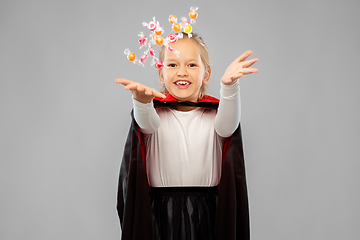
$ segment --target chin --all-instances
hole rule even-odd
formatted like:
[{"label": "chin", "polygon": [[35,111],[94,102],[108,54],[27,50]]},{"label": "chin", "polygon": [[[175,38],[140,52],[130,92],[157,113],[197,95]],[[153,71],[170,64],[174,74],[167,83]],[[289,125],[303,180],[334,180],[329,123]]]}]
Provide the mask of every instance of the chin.
[{"label": "chin", "polygon": [[190,94],[182,93],[177,94],[175,93],[170,93],[171,95],[179,101],[192,101],[196,102],[197,101],[197,97],[196,100],[194,96]]}]

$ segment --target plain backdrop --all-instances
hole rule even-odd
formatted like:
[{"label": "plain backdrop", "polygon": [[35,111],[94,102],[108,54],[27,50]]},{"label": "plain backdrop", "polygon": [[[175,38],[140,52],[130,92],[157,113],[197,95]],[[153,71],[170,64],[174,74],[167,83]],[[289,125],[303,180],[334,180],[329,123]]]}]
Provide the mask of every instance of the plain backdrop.
[{"label": "plain backdrop", "polygon": [[335,1],[316,0],[290,1],[281,0],[205,1],[146,1],[94,0],[64,1],[44,0],[20,1],[0,0],[0,217],[0,240],[114,240],[120,238],[120,229],[116,209],[117,183],[123,147],[130,123],[131,93],[124,90],[123,86],[115,84],[115,79],[122,77],[158,88],[156,69],[148,65],[143,68],[129,62],[123,52],[126,47],[141,55],[137,40],[139,31],[149,32],[142,25],[142,21],[150,21],[154,15],[168,34],[172,28],[167,21],[168,15],[187,16],[191,5],[199,6],[197,23],[192,28],[204,38],[208,46],[213,64],[213,72],[210,87],[212,96],[219,97],[220,79],[229,63],[249,48],[259,60],[255,65],[259,73],[241,78],[242,124],[249,193],[252,240],[357,240],[360,235],[360,176],[360,125],[359,102],[360,30],[359,1],[352,0]]}]

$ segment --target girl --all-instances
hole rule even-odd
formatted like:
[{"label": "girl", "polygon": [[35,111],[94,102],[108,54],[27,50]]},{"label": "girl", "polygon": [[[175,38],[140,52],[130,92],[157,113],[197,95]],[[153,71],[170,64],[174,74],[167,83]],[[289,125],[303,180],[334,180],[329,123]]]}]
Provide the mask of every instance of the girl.
[{"label": "girl", "polygon": [[249,239],[249,221],[247,195],[240,125],[240,107],[239,78],[246,74],[257,73],[257,68],[250,68],[258,59],[246,60],[253,52],[247,51],[230,64],[221,79],[220,100],[206,95],[206,85],[210,79],[211,71],[208,50],[201,37],[193,33],[190,39],[184,32],[184,38],[171,45],[180,52],[179,56],[163,47],[160,51],[160,58],[166,66],[158,72],[160,82],[164,87],[162,92],[133,81],[118,78],[116,82],[124,85],[126,90],[131,90],[133,97],[133,119],[125,147],[120,173],[118,197],[118,211],[122,228],[122,239],[157,239],[161,240],[178,239]]}]

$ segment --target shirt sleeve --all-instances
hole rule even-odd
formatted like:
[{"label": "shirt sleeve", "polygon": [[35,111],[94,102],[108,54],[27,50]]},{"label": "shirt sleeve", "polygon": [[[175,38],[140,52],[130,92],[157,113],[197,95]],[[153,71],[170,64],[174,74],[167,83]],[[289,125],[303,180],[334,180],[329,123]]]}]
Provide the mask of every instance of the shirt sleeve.
[{"label": "shirt sleeve", "polygon": [[154,132],[159,128],[160,124],[160,119],[153,105],[153,102],[147,103],[142,103],[138,101],[133,98],[134,116],[136,121],[140,128],[140,131],[145,134],[150,134]]},{"label": "shirt sleeve", "polygon": [[217,114],[215,118],[215,132],[222,137],[228,137],[232,135],[237,128],[240,122],[241,114],[240,88],[239,79],[234,84],[230,85],[226,85],[221,82],[220,95],[220,101],[218,110]]}]

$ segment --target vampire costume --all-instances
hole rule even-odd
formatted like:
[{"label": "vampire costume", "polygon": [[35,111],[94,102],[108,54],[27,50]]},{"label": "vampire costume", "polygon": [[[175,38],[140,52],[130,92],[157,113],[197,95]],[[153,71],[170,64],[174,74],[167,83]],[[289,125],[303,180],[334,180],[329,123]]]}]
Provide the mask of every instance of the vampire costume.
[{"label": "vampire costume", "polygon": [[[132,121],[125,145],[120,171],[117,201],[117,209],[122,230],[122,240],[149,240],[153,239],[153,231],[152,210],[149,193],[150,187],[147,180],[145,152],[145,147],[142,134],[131,111]],[[220,183],[217,188],[218,200],[217,198],[216,216],[214,234],[216,240],[224,239],[229,240],[250,240],[249,214],[248,201],[245,173],[245,168],[242,141],[240,124],[235,132],[225,140],[222,157],[222,167]],[[218,109],[219,100],[210,96],[205,96],[196,103],[190,102],[179,102],[169,94],[165,99],[155,98],[153,101],[155,108],[182,106],[194,106],[212,109]]]}]

